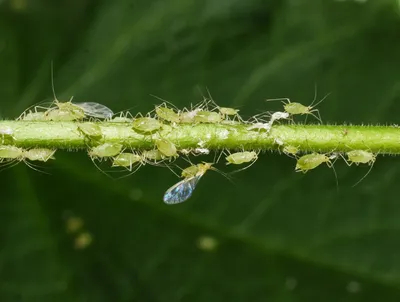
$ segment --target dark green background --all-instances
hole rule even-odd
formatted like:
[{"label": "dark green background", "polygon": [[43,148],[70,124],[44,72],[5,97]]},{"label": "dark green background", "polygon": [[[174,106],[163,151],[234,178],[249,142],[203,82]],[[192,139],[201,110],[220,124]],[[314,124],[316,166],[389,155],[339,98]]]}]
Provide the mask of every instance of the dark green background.
[{"label": "dark green background", "polygon": [[[128,178],[113,180],[100,173],[84,153],[58,152],[56,161],[45,166],[51,175],[40,174],[22,164],[0,173],[0,301],[300,301],[400,301],[400,211],[398,158],[380,156],[369,176],[355,188],[351,186],[368,171],[368,167],[348,167],[340,160],[336,165],[340,188],[337,193],[333,172],[325,166],[304,175],[294,172],[295,160],[270,153],[263,155],[252,168],[235,175],[234,185],[213,171],[204,176],[190,201],[176,206],[167,206],[161,201],[164,191],[178,180],[168,169],[145,167]],[[59,98],[102,103],[118,111],[133,107],[132,112],[151,110],[157,101],[149,94],[157,95],[181,107],[203,99],[197,87],[208,87],[214,99],[221,105],[239,107],[244,116],[279,108],[281,104],[265,103],[266,98],[288,97],[308,105],[314,97],[314,82],[318,85],[319,97],[333,92],[319,107],[324,122],[340,123],[390,124],[399,122],[400,103],[400,9],[394,0],[368,1],[364,4],[353,1],[172,0],[59,1],[31,0],[4,1],[0,2],[0,112],[3,118],[14,118],[30,105],[51,98],[50,65],[54,60],[56,89]],[[64,213],[70,211],[84,218],[86,227],[94,236],[94,242],[85,250],[75,250],[73,237],[65,232]],[[219,244],[213,252],[199,249],[195,242],[203,236],[213,236]]]}]

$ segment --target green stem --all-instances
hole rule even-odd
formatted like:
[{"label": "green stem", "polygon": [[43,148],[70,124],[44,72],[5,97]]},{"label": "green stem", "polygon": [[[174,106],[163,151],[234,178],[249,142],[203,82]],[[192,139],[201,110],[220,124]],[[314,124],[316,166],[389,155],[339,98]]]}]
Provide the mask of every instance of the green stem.
[{"label": "green stem", "polygon": [[[376,153],[400,154],[400,128],[393,126],[362,126],[340,125],[279,125],[273,126],[269,134],[262,130],[247,130],[248,125],[240,124],[229,125],[225,124],[196,124],[192,125],[177,125],[158,132],[162,137],[171,141],[180,149],[185,149],[203,147],[212,150],[220,149],[237,150],[275,150],[280,148],[279,144],[295,146],[302,152],[345,152],[351,150],[364,150]],[[85,122],[11,121],[0,121],[0,128],[9,127],[13,133],[13,145],[26,148],[35,147],[40,147],[62,149],[86,149],[90,143],[86,137],[78,130],[78,126]],[[142,134],[134,131],[129,123],[97,122],[101,129],[103,138],[95,144],[106,142],[113,143],[119,143],[126,147],[141,150],[154,148],[154,138],[160,137],[155,134]]]}]

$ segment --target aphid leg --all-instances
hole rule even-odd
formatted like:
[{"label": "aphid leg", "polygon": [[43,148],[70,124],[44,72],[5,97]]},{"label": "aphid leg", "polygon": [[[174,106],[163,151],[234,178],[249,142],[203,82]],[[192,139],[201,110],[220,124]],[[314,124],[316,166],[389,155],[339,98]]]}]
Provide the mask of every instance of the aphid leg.
[{"label": "aphid leg", "polygon": [[372,169],[375,163],[375,159],[370,165],[370,167],[366,174],[358,181],[351,187],[354,187],[358,185],[358,184],[368,176]]},{"label": "aphid leg", "polygon": [[39,169],[38,167],[41,167],[38,165],[36,165],[27,161],[28,160],[23,159],[22,161],[30,168],[36,171],[44,174],[50,175],[52,174]]},{"label": "aphid leg", "polygon": [[334,163],[336,162],[337,158],[336,158],[333,163],[328,159],[327,164],[329,168],[332,168],[335,178],[336,186],[337,193],[339,190],[339,184],[338,180],[337,173],[334,167]]}]

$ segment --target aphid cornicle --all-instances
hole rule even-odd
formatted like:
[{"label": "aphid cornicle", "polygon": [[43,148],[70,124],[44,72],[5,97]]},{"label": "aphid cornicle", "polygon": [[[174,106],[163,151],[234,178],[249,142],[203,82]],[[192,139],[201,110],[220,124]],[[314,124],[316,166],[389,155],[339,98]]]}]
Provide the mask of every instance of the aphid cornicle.
[{"label": "aphid cornicle", "polygon": [[257,160],[258,156],[256,152],[252,151],[245,151],[243,152],[239,152],[233,153],[226,157],[227,162],[227,166],[229,164],[233,164],[237,165],[241,164],[246,163]]},{"label": "aphid cornicle", "polygon": [[328,167],[332,167],[332,164],[329,158],[325,154],[311,153],[313,154],[308,154],[304,155],[299,158],[298,158],[295,169],[296,172],[301,172],[305,173],[310,170],[314,169],[323,163],[327,163]]},{"label": "aphid cornicle", "polygon": [[146,133],[150,133],[160,129],[162,127],[162,123],[157,120],[157,119],[149,117],[142,117],[134,120],[132,124],[132,128],[135,130]]},{"label": "aphid cornicle", "polygon": [[[212,164],[210,163],[197,164],[198,171],[195,174],[187,177],[183,180],[179,182],[167,190],[164,195],[163,200],[166,204],[172,204],[181,203],[185,201],[190,198],[196,186],[201,178],[208,170],[212,168]],[[194,170],[192,171],[187,170],[188,173],[194,172]]]}]

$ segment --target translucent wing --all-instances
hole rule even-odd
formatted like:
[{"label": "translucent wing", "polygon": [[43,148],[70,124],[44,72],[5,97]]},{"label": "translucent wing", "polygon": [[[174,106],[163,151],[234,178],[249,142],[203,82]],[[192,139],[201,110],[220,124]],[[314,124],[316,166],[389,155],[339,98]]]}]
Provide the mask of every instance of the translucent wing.
[{"label": "translucent wing", "polygon": [[98,118],[111,118],[114,114],[114,112],[110,109],[104,105],[98,103],[92,102],[84,102],[80,103],[72,103],[78,106],[84,110],[85,115]]},{"label": "translucent wing", "polygon": [[165,194],[164,195],[163,199],[166,204],[174,204],[183,202],[190,198],[197,184],[201,177],[201,175],[200,175],[187,179],[185,179],[179,182],[167,190]]}]

